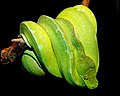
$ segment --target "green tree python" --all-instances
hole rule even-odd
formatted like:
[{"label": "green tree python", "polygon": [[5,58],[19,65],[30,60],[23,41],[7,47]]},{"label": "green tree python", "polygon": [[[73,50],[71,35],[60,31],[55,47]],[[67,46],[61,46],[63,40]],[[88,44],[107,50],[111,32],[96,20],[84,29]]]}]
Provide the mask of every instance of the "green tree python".
[{"label": "green tree python", "polygon": [[45,74],[45,69],[51,74],[59,78],[63,78],[69,83],[74,86],[79,86],[83,87],[85,86],[90,89],[92,89],[97,88],[98,84],[98,82],[97,78],[96,78],[99,66],[99,53],[97,39],[97,35],[96,37],[97,31],[97,24],[96,19],[92,11],[87,7],[83,5],[74,5],[76,6],[69,7],[60,12],[56,18],[52,18],[52,17],[46,15],[42,15],[39,17],[37,22],[29,21],[24,21],[20,23],[20,34],[23,38],[26,43],[29,47],[29,48],[25,50],[23,55],[21,59],[23,67],[29,72],[32,74],[40,76],[44,76]]}]

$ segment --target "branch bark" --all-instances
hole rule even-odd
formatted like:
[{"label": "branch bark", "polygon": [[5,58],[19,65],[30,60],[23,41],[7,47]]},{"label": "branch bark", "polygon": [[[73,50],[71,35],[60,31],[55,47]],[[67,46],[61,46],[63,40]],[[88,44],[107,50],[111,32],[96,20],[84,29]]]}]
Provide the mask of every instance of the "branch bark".
[{"label": "branch bark", "polygon": [[90,2],[90,0],[82,0],[81,4],[88,7]]},{"label": "branch bark", "polygon": [[11,40],[12,44],[12,45],[7,48],[4,48],[1,52],[1,56],[0,60],[2,64],[9,64],[14,62],[22,55],[24,51],[27,47],[27,46],[24,41],[23,38],[18,36],[18,38],[14,39]]}]

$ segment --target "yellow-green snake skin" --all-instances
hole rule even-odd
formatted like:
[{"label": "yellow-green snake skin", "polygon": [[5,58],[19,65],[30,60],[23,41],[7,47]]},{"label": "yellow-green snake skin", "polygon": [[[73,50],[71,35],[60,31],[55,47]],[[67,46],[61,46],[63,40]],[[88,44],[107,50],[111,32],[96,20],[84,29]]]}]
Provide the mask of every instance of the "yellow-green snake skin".
[{"label": "yellow-green snake skin", "polygon": [[92,11],[87,7],[83,5],[76,5],[72,7],[69,7],[60,12],[56,18],[54,18],[44,15],[42,15],[39,17],[37,22],[29,21],[25,21],[21,22],[20,27],[20,34],[24,39],[26,43],[29,47],[28,49],[24,51],[24,53],[22,57],[22,61],[23,67],[29,71],[31,73],[36,75],[41,76],[45,75],[45,72],[44,67],[50,73],[55,76],[61,78],[63,78],[72,85],[82,86],[81,87],[85,86],[91,89],[97,88],[98,84],[98,82],[97,78],[96,78],[99,66],[99,53],[97,39],[96,35],[97,33],[97,24],[96,19]]}]

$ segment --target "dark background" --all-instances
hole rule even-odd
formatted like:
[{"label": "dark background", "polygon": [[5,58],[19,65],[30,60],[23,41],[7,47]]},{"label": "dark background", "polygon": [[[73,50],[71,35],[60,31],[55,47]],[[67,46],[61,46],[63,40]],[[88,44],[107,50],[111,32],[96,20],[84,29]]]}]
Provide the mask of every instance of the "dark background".
[{"label": "dark background", "polygon": [[[56,95],[69,96],[103,96],[101,95],[109,96],[113,96],[116,94],[119,83],[118,77],[119,78],[118,72],[119,70],[119,62],[118,45],[119,47],[118,38],[120,30],[118,29],[120,28],[119,23],[119,11],[120,13],[119,7],[117,4],[117,0],[91,0],[89,7],[92,10],[96,17],[98,25],[98,34],[97,32],[98,41],[100,56],[100,63],[98,72],[97,77],[99,82],[99,86],[96,89],[90,90],[86,88],[76,87],[77,86],[74,87],[69,84],[64,80],[50,75],[51,74],[47,74],[43,77],[38,77],[30,74],[24,71],[23,71],[20,60],[16,61],[14,64],[4,65],[0,65],[0,96],[5,96],[16,95],[14,96],[23,95],[43,96],[47,95],[56,96]],[[9,0],[11,1],[4,1],[0,2],[0,50],[7,47],[11,45],[10,39],[16,38],[19,33],[19,26],[22,21],[30,20],[36,22],[40,15],[44,15],[44,14],[52,17],[55,18],[59,13],[61,11],[65,8],[79,4],[80,4],[81,0],[41,0],[43,1],[37,0],[33,0],[29,1],[23,0],[15,1]]]}]

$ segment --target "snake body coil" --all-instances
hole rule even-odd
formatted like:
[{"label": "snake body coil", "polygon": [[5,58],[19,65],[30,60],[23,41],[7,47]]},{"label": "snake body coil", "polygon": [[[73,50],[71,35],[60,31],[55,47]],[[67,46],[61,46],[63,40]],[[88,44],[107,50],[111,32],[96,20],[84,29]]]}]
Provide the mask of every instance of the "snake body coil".
[{"label": "snake body coil", "polygon": [[90,89],[95,89],[98,85],[98,81],[96,78],[99,66],[99,53],[96,35],[97,33],[97,23],[94,15],[91,10],[87,7],[83,5],[78,5],[71,7],[67,8],[60,12],[56,18],[55,19],[45,15],[41,15],[36,23],[32,21],[25,21],[21,22],[20,27],[20,34],[24,39],[26,43],[30,48],[26,50],[25,51],[22,57],[22,63],[25,69],[26,69],[31,73],[40,76],[45,75],[44,67],[45,68],[49,71],[48,72],[57,77],[61,78],[65,78],[70,84],[80,86],[86,86]]}]

